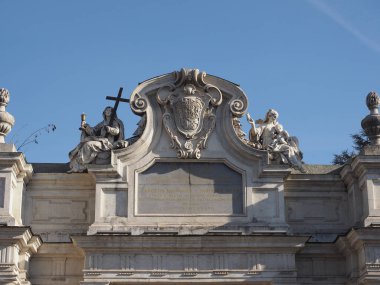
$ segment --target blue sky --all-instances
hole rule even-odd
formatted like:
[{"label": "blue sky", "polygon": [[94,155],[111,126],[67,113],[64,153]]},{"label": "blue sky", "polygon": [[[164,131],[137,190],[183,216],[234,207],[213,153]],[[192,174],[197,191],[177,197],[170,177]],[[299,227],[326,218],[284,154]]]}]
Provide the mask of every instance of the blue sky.
[{"label": "blue sky", "polygon": [[[195,68],[240,84],[249,99],[249,111],[255,119],[262,118],[270,107],[279,111],[279,120],[291,135],[298,136],[306,164],[329,164],[334,153],[351,147],[350,134],[360,130],[360,122],[368,112],[364,102],[366,94],[372,90],[380,91],[380,2],[376,0],[354,1],[350,0],[228,1],[180,1],[176,0],[146,1],[66,1],[30,1],[0,0],[1,21],[0,26],[0,86],[9,89],[12,98],[7,110],[15,116],[16,124],[7,139],[19,143],[33,131],[50,123],[56,124],[57,129],[54,133],[41,135],[37,144],[31,144],[23,149],[29,162],[68,162],[67,153],[79,142],[80,113],[85,112],[89,123],[95,124],[101,120],[101,112],[108,103],[104,96],[115,95],[122,85],[128,98],[138,83],[152,77],[177,70],[183,67]],[[138,118],[132,114],[127,105],[123,103],[118,111],[126,126],[126,134],[132,134]]]}]

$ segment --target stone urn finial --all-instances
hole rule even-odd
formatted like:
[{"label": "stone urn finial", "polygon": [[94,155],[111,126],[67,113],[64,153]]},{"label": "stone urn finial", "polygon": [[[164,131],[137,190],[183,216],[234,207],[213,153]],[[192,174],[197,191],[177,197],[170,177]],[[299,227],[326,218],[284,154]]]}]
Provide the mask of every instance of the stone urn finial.
[{"label": "stone urn finial", "polygon": [[9,102],[10,98],[10,95],[8,90],[4,88],[0,88],[0,143],[5,143],[4,137],[10,132],[15,121],[14,117],[6,111],[6,107]]},{"label": "stone urn finial", "polygon": [[370,114],[368,115],[362,120],[361,125],[364,130],[365,134],[367,135],[370,140],[370,144],[373,145],[380,145],[380,117],[379,113],[378,108],[380,104],[380,100],[379,96],[375,91],[371,91],[367,96],[366,98],[366,102],[367,106],[370,111]]}]

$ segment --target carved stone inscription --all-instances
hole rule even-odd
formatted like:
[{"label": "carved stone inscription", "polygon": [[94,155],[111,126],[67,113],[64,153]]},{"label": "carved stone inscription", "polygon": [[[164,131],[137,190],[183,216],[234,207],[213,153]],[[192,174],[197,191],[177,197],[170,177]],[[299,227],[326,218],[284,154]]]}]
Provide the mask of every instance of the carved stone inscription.
[{"label": "carved stone inscription", "polygon": [[238,173],[222,163],[188,163],[166,162],[158,162],[148,169],[138,175],[138,204],[137,208],[138,214],[169,215],[195,215],[199,214],[212,215],[224,215],[243,214],[243,198],[242,175]]}]

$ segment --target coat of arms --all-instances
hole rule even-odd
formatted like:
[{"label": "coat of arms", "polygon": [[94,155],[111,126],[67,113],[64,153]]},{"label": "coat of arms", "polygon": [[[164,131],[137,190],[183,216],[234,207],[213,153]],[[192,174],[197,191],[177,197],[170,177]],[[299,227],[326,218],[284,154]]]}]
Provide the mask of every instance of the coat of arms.
[{"label": "coat of arms", "polygon": [[171,139],[171,147],[177,150],[179,158],[200,158],[202,149],[206,148],[206,143],[209,136],[215,126],[215,108],[221,104],[222,100],[222,95],[219,89],[215,86],[204,82],[205,73],[201,73],[197,70],[189,70],[184,69],[175,73],[176,79],[174,83],[163,87],[158,90],[157,95],[158,102],[164,107],[163,123],[167,132]]}]

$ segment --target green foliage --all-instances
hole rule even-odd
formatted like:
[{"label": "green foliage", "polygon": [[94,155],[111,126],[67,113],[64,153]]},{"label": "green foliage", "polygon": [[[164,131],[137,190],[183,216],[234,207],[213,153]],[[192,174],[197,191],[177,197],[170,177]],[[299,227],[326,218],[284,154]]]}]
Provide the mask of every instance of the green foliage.
[{"label": "green foliage", "polygon": [[365,147],[363,146],[369,145],[370,142],[368,138],[364,132],[364,131],[359,132],[361,133],[351,135],[351,136],[353,140],[354,144],[353,146],[355,150],[359,152],[361,150]]},{"label": "green foliage", "polygon": [[351,134],[351,138],[353,139],[353,145],[354,151],[345,150],[343,151],[339,154],[334,154],[334,157],[332,161],[333,164],[337,164],[342,165],[344,164],[349,160],[356,156],[364,147],[370,143],[368,138],[364,132],[365,131],[361,131],[361,132],[355,134]]}]

